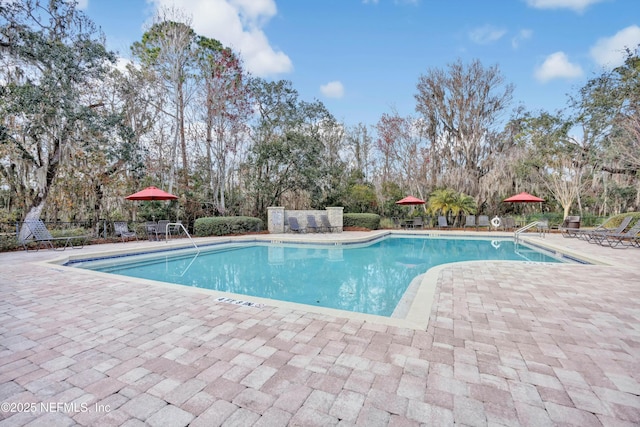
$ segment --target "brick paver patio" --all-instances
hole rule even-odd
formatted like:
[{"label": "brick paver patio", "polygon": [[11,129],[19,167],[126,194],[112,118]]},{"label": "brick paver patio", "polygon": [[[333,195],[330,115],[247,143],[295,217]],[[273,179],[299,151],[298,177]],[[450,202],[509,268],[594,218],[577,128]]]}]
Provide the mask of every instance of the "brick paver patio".
[{"label": "brick paver patio", "polygon": [[213,295],[186,289],[142,283],[81,271],[73,272],[41,262],[61,256],[138,245],[159,245],[153,242],[91,246],[79,251],[0,254],[0,426],[189,426],[326,426],[337,425],[388,426],[548,426],[639,426],[640,418],[640,249],[615,250],[553,235],[530,239],[588,255],[610,265],[543,265],[528,263],[480,262],[453,264],[440,272],[435,296],[426,331],[278,307],[243,307],[216,301]]}]

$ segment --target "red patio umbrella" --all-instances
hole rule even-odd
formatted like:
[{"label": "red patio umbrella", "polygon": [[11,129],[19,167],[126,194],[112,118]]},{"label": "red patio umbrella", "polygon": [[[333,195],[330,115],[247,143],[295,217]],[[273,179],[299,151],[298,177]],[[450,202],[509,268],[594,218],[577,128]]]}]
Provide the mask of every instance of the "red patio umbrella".
[{"label": "red patio umbrella", "polygon": [[418,205],[425,204],[426,202],[422,200],[412,196],[408,196],[394,203],[401,205]]},{"label": "red patio umbrella", "polygon": [[[412,206],[425,204],[426,202],[420,199],[413,196],[408,196],[394,203],[400,205],[408,205]],[[398,225],[401,227],[410,227],[414,225],[414,220],[408,219],[403,221]],[[413,206],[411,209],[413,213]]]},{"label": "red patio umbrella", "polygon": [[503,202],[522,203],[529,203],[540,202],[540,209],[542,212],[542,204],[545,200],[541,198],[532,195],[526,192],[522,192],[518,194],[510,197],[503,200]]},{"label": "red patio umbrella", "polygon": [[128,200],[175,200],[179,197],[169,193],[157,188],[154,186],[150,186],[138,192],[125,197]]},{"label": "red patio umbrella", "polygon": [[532,202],[544,202],[544,199],[534,196],[526,192],[522,192],[516,195],[515,195],[503,200],[503,202],[525,202],[523,203]]}]

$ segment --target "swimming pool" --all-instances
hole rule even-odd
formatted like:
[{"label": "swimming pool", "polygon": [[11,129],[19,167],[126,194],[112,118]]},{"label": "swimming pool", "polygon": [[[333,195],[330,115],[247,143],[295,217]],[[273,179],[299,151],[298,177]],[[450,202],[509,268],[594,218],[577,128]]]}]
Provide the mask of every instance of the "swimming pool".
[{"label": "swimming pool", "polygon": [[190,250],[171,251],[101,259],[74,261],[66,265],[103,272],[257,297],[382,316],[391,316],[414,278],[435,266],[453,262],[477,260],[502,260],[555,263],[563,261],[528,246],[514,243],[511,239],[479,239],[391,236],[362,244],[323,245],[317,244],[289,244],[260,242],[227,244],[201,248],[200,254]]}]

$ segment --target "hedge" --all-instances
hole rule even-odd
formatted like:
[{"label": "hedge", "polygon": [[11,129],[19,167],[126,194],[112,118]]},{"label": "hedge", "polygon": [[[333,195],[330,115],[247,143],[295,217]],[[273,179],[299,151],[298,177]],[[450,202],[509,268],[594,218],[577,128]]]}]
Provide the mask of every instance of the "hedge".
[{"label": "hedge", "polygon": [[235,216],[233,217],[205,217],[196,219],[194,226],[194,234],[199,237],[214,236],[220,236],[230,234],[240,234],[259,231],[263,230],[263,221],[258,218],[242,216]]},{"label": "hedge", "polygon": [[625,217],[630,216],[633,218],[629,226],[633,226],[636,222],[640,221],[640,212],[629,212],[625,213],[614,215],[608,218],[602,225],[607,228],[615,228],[619,226],[622,222]]},{"label": "hedge", "polygon": [[365,213],[344,213],[343,216],[343,227],[359,227],[366,228],[372,230],[379,229],[381,217],[377,214]]}]

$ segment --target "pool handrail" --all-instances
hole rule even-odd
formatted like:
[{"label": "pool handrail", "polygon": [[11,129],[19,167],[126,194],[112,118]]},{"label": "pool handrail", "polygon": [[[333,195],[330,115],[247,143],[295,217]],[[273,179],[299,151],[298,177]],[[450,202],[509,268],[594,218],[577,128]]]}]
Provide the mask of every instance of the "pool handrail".
[{"label": "pool handrail", "polygon": [[517,245],[520,237],[520,234],[534,227],[538,227],[538,231],[541,236],[544,237],[544,229],[548,230],[548,221],[534,221],[518,229],[514,233],[514,240]]},{"label": "pool handrail", "polygon": [[173,226],[178,227],[182,229],[185,233],[188,238],[196,249],[198,254],[200,252],[198,247],[192,238],[187,230],[181,222],[176,222],[172,223],[168,223],[166,226],[166,235],[165,240],[167,243],[171,236],[171,230]]}]

